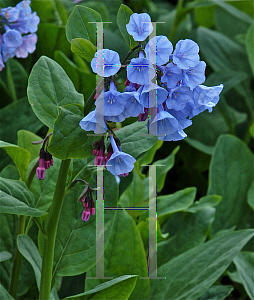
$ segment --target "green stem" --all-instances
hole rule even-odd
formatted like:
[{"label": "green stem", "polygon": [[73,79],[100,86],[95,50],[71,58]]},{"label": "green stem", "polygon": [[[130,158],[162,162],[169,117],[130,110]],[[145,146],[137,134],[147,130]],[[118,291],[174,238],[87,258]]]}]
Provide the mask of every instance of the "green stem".
[{"label": "green stem", "polygon": [[30,189],[31,184],[33,180],[34,176],[36,172],[36,170],[39,165],[39,160],[38,160],[33,167],[28,177],[26,185],[27,185],[28,189]]},{"label": "green stem", "polygon": [[[14,261],[12,272],[11,282],[9,291],[10,295],[14,298],[16,298],[17,289],[18,285],[19,277],[21,268],[22,256],[18,249],[17,245],[16,247]],[[25,225],[25,217],[24,215],[20,215],[19,218],[18,231],[17,235],[22,234],[24,233]]]},{"label": "green stem", "polygon": [[68,171],[71,159],[62,160],[59,172],[55,192],[53,198],[52,205],[50,210],[45,228],[46,234],[44,241],[41,278],[39,300],[48,300],[50,296],[51,290],[53,262],[54,252],[55,243],[57,230],[60,214],[65,192],[65,188],[67,176]]}]

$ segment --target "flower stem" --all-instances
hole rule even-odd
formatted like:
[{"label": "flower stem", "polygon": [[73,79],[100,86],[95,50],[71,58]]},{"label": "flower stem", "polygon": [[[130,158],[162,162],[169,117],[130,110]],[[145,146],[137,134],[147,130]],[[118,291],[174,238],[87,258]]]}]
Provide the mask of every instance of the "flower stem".
[{"label": "flower stem", "polygon": [[[12,272],[11,282],[9,291],[10,295],[14,298],[16,298],[16,296],[18,284],[19,277],[21,268],[22,256],[18,249],[17,245],[16,247],[14,261]],[[27,218],[23,215],[20,215],[19,218],[18,231],[17,235],[22,234],[24,233],[25,225],[25,218]]]},{"label": "flower stem", "polygon": [[183,0],[178,0],[176,11],[176,14],[174,20],[173,25],[170,32],[169,39],[171,41],[172,41],[176,32],[178,26],[182,18]]},{"label": "flower stem", "polygon": [[55,192],[53,198],[52,204],[45,227],[45,233],[43,253],[42,266],[41,278],[39,300],[48,300],[50,296],[51,291],[53,262],[54,252],[55,243],[57,230],[60,214],[65,192],[65,188],[67,176],[68,171],[71,159],[62,160],[59,172]]}]

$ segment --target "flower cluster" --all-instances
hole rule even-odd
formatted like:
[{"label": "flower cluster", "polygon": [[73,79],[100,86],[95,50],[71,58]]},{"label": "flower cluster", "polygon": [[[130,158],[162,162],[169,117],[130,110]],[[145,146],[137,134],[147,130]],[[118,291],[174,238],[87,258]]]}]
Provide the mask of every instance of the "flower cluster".
[{"label": "flower cluster", "polygon": [[[174,50],[172,44],[166,36],[155,36],[147,42],[145,41],[153,30],[150,16],[146,13],[138,14],[134,13],[126,27],[127,31],[139,44],[132,50],[137,50],[137,56],[131,59],[126,68],[127,74],[124,92],[119,92],[114,76],[120,69],[125,67],[126,60],[121,63],[119,56],[116,52],[108,49],[102,49],[96,52],[95,56],[91,62],[91,66],[94,72],[101,76],[108,78],[100,95],[96,99],[95,104],[96,108],[80,121],[81,128],[87,131],[91,130],[97,133],[104,133],[107,129],[107,121],[120,122],[131,116],[139,117],[138,121],[145,121],[149,117],[147,126],[150,133],[165,141],[176,141],[181,140],[187,136],[183,130],[192,124],[192,118],[207,109],[210,113],[219,100],[219,95],[223,89],[223,85],[208,87],[201,84],[205,81],[205,73],[206,63],[200,60],[198,43],[188,39],[178,41]],[[132,170],[135,159],[122,151],[111,135],[110,139],[113,152],[111,156],[109,150],[106,159],[104,143],[96,152],[95,164],[105,165],[110,172],[115,175],[126,174]],[[102,144],[101,139],[97,146]]]},{"label": "flower cluster", "polygon": [[35,11],[32,13],[30,5],[31,0],[24,0],[16,5],[16,7],[9,7],[1,9],[0,14],[0,72],[4,66],[4,62],[11,58],[15,56],[19,58],[26,58],[28,55],[28,53],[32,53],[35,51],[35,47],[37,40],[37,35],[34,33],[37,31],[40,20]]},{"label": "flower cluster", "polygon": [[[89,185],[85,182],[86,183],[86,187],[82,193],[81,194],[78,200],[82,202],[85,209],[82,214],[82,220],[86,222],[89,220],[90,216],[95,214],[95,203],[92,196],[92,190]],[[82,179],[81,181],[83,181]]]}]

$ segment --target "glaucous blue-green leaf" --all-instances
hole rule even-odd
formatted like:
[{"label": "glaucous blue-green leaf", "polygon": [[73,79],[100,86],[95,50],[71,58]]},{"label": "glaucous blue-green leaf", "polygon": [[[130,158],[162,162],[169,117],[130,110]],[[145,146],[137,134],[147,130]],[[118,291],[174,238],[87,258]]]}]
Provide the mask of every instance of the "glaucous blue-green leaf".
[{"label": "glaucous blue-green leaf", "polygon": [[213,207],[217,205],[221,202],[222,198],[221,196],[215,195],[208,195],[199,199],[199,201],[195,201],[190,207],[188,207],[186,211],[189,212],[195,213],[201,209],[209,207]]},{"label": "glaucous blue-green leaf", "polygon": [[11,144],[3,141],[0,141],[0,148],[1,148],[8,154],[15,164],[19,172],[21,179],[21,180],[25,181],[26,171],[31,158],[31,155],[28,150],[25,149],[16,145]]},{"label": "glaucous blue-green leaf", "polygon": [[24,98],[16,102],[10,104],[0,110],[0,117],[1,121],[0,132],[1,139],[7,142],[12,143],[16,143],[17,139],[16,135],[17,131],[21,129],[25,129],[34,132],[38,131],[43,125],[38,119],[33,112],[26,98]]},{"label": "glaucous blue-green leaf", "polygon": [[[216,26],[218,30],[219,31],[226,34],[227,36],[233,40],[236,36],[238,34],[245,33],[247,30],[252,21],[252,18],[247,14],[231,5],[224,2],[218,1],[217,0],[218,6],[216,7],[215,14],[215,20]],[[237,26],[234,25],[237,24]]]},{"label": "glaucous blue-green leaf", "polygon": [[253,291],[254,283],[254,253],[252,252],[240,252],[236,257],[234,260],[234,265],[235,263],[240,278],[249,297],[253,300],[254,298],[254,289]]},{"label": "glaucous blue-green leaf", "polygon": [[88,40],[83,38],[76,38],[71,40],[71,48],[72,52],[80,56],[90,63],[93,58],[96,51],[96,47]]},{"label": "glaucous blue-green leaf", "polygon": [[206,240],[210,226],[213,220],[214,220],[215,208],[211,207],[207,207],[199,210],[195,213],[187,213],[184,215],[183,222],[176,235],[162,242],[158,243],[157,248],[157,254],[158,252],[157,261],[157,265],[161,266],[175,257],[201,244]]},{"label": "glaucous blue-green leaf", "polygon": [[83,117],[83,107],[80,105],[72,105],[67,105],[60,108],[60,112],[55,122],[53,129],[53,134],[52,139],[49,146],[49,152],[54,156],[60,159],[75,158],[86,158],[92,154],[93,147],[93,143],[99,136],[94,136],[94,132],[88,132],[82,129],[79,125],[79,123]]},{"label": "glaucous blue-green leaf", "polygon": [[20,98],[26,97],[26,93],[28,77],[28,73],[27,72],[24,68],[17,60],[13,59],[8,59],[6,67],[7,69],[7,81],[8,87],[13,99],[13,101],[17,101],[17,99],[22,99]]},{"label": "glaucous blue-green leaf", "polygon": [[219,285],[215,285],[211,287],[197,300],[225,300],[229,294],[233,291],[234,287],[230,285],[222,285],[224,286]]},{"label": "glaucous blue-green leaf", "polygon": [[212,67],[214,71],[235,70],[243,71],[249,73],[251,72],[249,65],[248,59],[246,53],[242,47],[237,43],[233,41],[223,34],[213,30],[208,29],[204,27],[199,27],[197,31],[198,35],[198,43],[200,47],[202,56],[204,54],[205,61]]},{"label": "glaucous blue-green leaf", "polygon": [[129,297],[133,290],[136,284],[137,277],[134,275],[124,275],[109,281],[101,284],[95,287],[95,288],[84,293],[69,297],[62,299],[65,300],[79,300],[92,299],[96,300],[103,299],[113,300],[118,299],[123,299],[121,300],[129,299]]},{"label": "glaucous blue-green leaf", "polygon": [[31,161],[36,158],[39,158],[39,153],[42,146],[42,144],[32,144],[32,142],[37,141],[41,141],[42,139],[42,138],[35,134],[29,131],[25,130],[19,130],[17,134],[18,138],[18,143],[17,141],[18,146],[23,148],[29,151],[31,155]]},{"label": "glaucous blue-green leaf", "polygon": [[31,191],[26,187],[25,183],[20,181],[2,178],[0,178],[1,197],[0,200],[0,211],[4,213],[31,216],[41,216],[46,214],[46,212],[41,211],[34,207],[34,197]]},{"label": "glaucous blue-green leaf", "polygon": [[212,227],[213,232],[218,232],[219,230],[226,229],[236,226],[236,228],[245,228],[251,226],[253,217],[252,212],[247,203],[247,194],[253,180],[253,170],[251,166],[253,165],[253,156],[246,144],[234,136],[228,135],[222,135],[218,141],[212,158],[209,176],[209,183],[208,194],[216,194],[222,196],[222,200],[216,208],[216,215]]},{"label": "glaucous blue-green leaf", "polygon": [[[54,263],[53,276],[57,275],[62,276],[74,276],[88,271],[96,262],[96,216],[91,216],[88,222],[84,222],[82,219],[82,213],[84,209],[82,202],[77,202],[77,201],[85,186],[77,183],[74,189],[70,190],[64,200],[61,212],[57,233],[54,257]],[[107,171],[104,171],[104,186],[107,187],[104,191],[104,203],[105,207],[116,207],[118,199],[118,185],[113,175]],[[115,211],[104,211],[104,241],[106,247],[114,220]],[[90,182],[90,187],[95,188],[96,186],[95,173]]]},{"label": "glaucous blue-green leaf", "polygon": [[137,44],[137,42],[135,42],[132,36],[128,34],[126,27],[126,23],[127,25],[129,22],[130,17],[133,13],[133,11],[127,6],[123,4],[121,4],[117,14],[117,24],[122,35],[124,39],[130,48],[132,48],[136,46]]},{"label": "glaucous blue-green leaf", "polygon": [[[24,234],[20,234],[17,238],[17,245],[20,252],[26,259],[31,265],[34,271],[35,276],[38,289],[40,288],[41,273],[42,263],[42,259],[39,252],[32,239],[28,236]],[[55,287],[50,294],[50,299],[59,299],[56,292]]]},{"label": "glaucous blue-green leaf", "polygon": [[7,251],[1,251],[0,254],[0,262],[6,261],[7,260],[11,258],[12,256],[13,255],[9,252]]},{"label": "glaucous blue-green leaf", "polygon": [[96,22],[101,22],[101,18],[100,14],[96,11],[90,8],[84,6],[78,5],[77,5],[72,12],[69,17],[66,26],[66,35],[69,42],[71,43],[72,39],[79,38],[83,38],[89,40],[92,44],[96,45],[97,26]]},{"label": "glaucous blue-green leaf", "polygon": [[248,192],[248,197],[247,201],[250,207],[254,210],[254,181],[253,181],[251,186]]},{"label": "glaucous blue-green leaf", "polygon": [[[116,217],[110,238],[104,254],[104,271],[105,277],[113,277],[113,278],[124,275],[138,275],[141,277],[148,277],[148,271],[146,255],[144,250],[142,241],[135,223],[133,219],[126,211],[118,210],[116,214]],[[129,299],[149,299],[149,292],[150,284],[148,280],[138,278],[136,286]],[[91,280],[87,279],[87,287],[92,288],[96,286],[96,284],[103,282],[103,280]],[[95,268],[92,268],[88,273],[88,277],[95,277]]]},{"label": "glaucous blue-green leaf", "polygon": [[183,211],[189,208],[192,204],[195,199],[196,193],[196,188],[192,187],[190,188],[186,188],[183,190],[178,191],[173,194],[160,196],[157,197],[157,209],[158,217],[161,223],[166,220],[169,215],[176,212]]},{"label": "glaucous blue-green leaf", "polygon": [[154,280],[151,281],[151,299],[165,299],[184,300],[188,299],[195,300],[199,298],[222,274],[247,242],[253,237],[254,233],[252,229],[247,229],[238,231],[226,233],[217,237],[186,252],[176,257],[167,263],[158,268],[158,276],[162,277],[166,277],[166,279]]},{"label": "glaucous blue-green leaf", "polygon": [[147,122],[135,122],[120,129],[116,131],[115,132],[115,133],[120,140],[121,141],[121,145],[122,151],[127,153],[131,155],[135,158],[137,158],[141,153],[145,152],[151,148],[155,143],[157,141],[157,137],[152,135],[153,134],[148,134],[146,123]]},{"label": "glaucous blue-green leaf", "polygon": [[1,299],[10,300],[14,300],[14,298],[8,293],[4,287],[0,284],[0,297]]},{"label": "glaucous blue-green leaf", "polygon": [[36,47],[36,52],[35,52],[37,59],[44,55],[53,59],[54,57],[54,52],[57,50],[61,50],[64,54],[68,56],[71,54],[71,50],[67,39],[65,33],[65,26],[51,23],[41,23],[38,25],[38,29],[37,33],[38,37],[38,41]]},{"label": "glaucous blue-green leaf", "polygon": [[29,77],[28,84],[28,90],[27,90],[29,102],[34,112],[39,119],[48,127],[53,128],[56,119],[59,113],[59,107],[70,104],[83,104],[83,95],[77,93],[75,89],[73,84],[62,68],[54,61],[48,57],[42,56],[36,63],[33,68]]},{"label": "glaucous blue-green leaf", "polygon": [[254,49],[253,42],[254,28],[254,24],[251,24],[249,28],[246,35],[245,39],[245,43],[247,52],[250,65],[251,65],[252,71],[254,74],[254,60],[253,55]]}]

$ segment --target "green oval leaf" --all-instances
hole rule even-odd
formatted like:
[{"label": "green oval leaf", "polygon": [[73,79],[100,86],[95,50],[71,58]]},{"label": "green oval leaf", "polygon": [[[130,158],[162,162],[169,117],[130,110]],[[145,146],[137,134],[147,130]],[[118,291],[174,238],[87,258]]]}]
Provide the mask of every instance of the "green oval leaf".
[{"label": "green oval leaf", "polygon": [[130,17],[133,13],[133,11],[127,6],[123,4],[121,4],[117,14],[117,24],[122,35],[129,47],[131,48],[135,47],[138,43],[134,41],[133,37],[127,33],[126,25],[127,23],[128,25]]},{"label": "green oval leaf", "polygon": [[0,179],[1,196],[0,201],[0,211],[4,213],[30,216],[39,217],[48,213],[41,211],[34,207],[34,196],[26,186],[24,182],[13,180],[1,178]]},{"label": "green oval leaf", "polygon": [[71,48],[72,52],[80,56],[90,63],[93,58],[96,51],[96,47],[88,40],[81,38],[76,38],[71,41]]},{"label": "green oval leaf", "polygon": [[58,107],[61,106],[75,103],[84,105],[83,95],[78,93],[75,89],[73,84],[60,65],[48,57],[42,56],[36,63],[33,68],[29,77],[28,84],[28,90],[27,90],[29,102],[33,110],[36,115],[44,124],[50,128],[53,128],[55,120],[59,114]]},{"label": "green oval leaf", "polygon": [[19,172],[21,179],[21,180],[25,181],[26,173],[27,168],[31,158],[31,155],[29,151],[25,149],[12,144],[1,141],[0,142],[0,148],[2,148],[11,158],[15,164]]},{"label": "green oval leaf", "polygon": [[96,40],[97,26],[95,22],[102,22],[101,17],[99,13],[92,9],[84,6],[81,6],[77,5],[72,12],[69,17],[66,26],[66,35],[69,42],[71,43],[72,39],[79,38],[87,39],[87,40],[91,41],[92,44],[96,45]]}]

